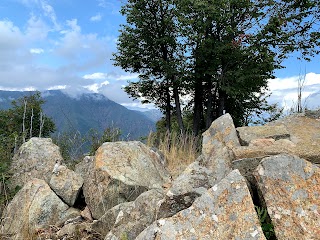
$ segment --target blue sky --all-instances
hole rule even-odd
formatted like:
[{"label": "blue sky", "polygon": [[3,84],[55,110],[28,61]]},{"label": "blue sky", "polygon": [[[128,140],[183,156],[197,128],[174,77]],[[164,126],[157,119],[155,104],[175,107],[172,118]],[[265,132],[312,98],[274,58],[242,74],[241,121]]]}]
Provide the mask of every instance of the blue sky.
[{"label": "blue sky", "polygon": [[[141,106],[138,102],[133,103],[121,88],[128,80],[137,78],[137,74],[129,74],[111,64],[112,53],[116,51],[116,42],[118,35],[119,24],[126,22],[119,12],[123,0],[0,0],[0,89],[7,90],[28,90],[65,89],[73,96],[85,91],[91,91],[103,93],[111,99],[125,106]],[[300,75],[306,74],[306,80],[304,94],[307,99],[306,104],[311,107],[320,106],[320,80],[319,55],[309,63],[299,61],[294,57],[290,58],[283,63],[287,68],[276,71],[277,79],[270,81],[270,87],[273,93],[272,102],[278,102],[283,106],[287,107],[295,101],[297,81]]]}]

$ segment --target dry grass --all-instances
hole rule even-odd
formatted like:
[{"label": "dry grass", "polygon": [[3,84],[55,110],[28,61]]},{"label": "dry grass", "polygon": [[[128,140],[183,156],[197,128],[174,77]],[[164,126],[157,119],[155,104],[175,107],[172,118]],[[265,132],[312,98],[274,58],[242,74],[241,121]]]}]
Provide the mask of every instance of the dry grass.
[{"label": "dry grass", "polygon": [[195,160],[200,154],[199,145],[200,147],[200,138],[195,136],[192,134],[179,134],[174,132],[172,133],[167,133],[159,136],[153,133],[150,133],[147,140],[147,145],[150,147],[155,147],[159,149],[164,155],[167,163],[167,168],[170,172],[173,178],[177,177],[189,164],[195,161]]}]

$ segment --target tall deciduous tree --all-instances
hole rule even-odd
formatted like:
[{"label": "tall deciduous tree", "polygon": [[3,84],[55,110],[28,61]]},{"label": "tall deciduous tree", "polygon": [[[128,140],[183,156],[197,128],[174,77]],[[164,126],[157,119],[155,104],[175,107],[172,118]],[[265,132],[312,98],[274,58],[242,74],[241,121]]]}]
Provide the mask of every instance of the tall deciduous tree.
[{"label": "tall deciduous tree", "polygon": [[117,48],[118,52],[114,55],[115,65],[120,66],[127,71],[139,73],[139,82],[129,84],[125,89],[133,98],[143,98],[145,102],[153,102],[165,112],[167,129],[170,130],[170,120],[172,105],[172,98],[173,98],[179,124],[182,131],[184,130],[181,113],[179,96],[180,80],[180,70],[183,66],[183,51],[178,41],[178,35],[176,13],[176,9],[173,0],[128,0],[126,4],[122,7],[121,13],[126,16],[127,24],[123,25],[121,29]]},{"label": "tall deciduous tree", "polygon": [[212,121],[226,111],[231,113],[236,119],[236,125],[246,124],[247,113],[264,108],[264,103],[259,96],[267,89],[268,79],[273,78],[274,70],[281,67],[281,61],[294,51],[301,51],[305,59],[319,52],[320,40],[319,25],[320,13],[318,0],[189,0],[155,1],[129,0],[121,12],[126,15],[128,24],[123,27],[119,40],[118,52],[115,56],[116,64],[127,70],[140,73],[140,82],[130,84],[127,90],[132,96],[145,98],[166,110],[168,120],[170,116],[171,95],[176,96],[176,106],[179,107],[179,90],[183,89],[188,96],[192,96],[193,112],[193,130],[196,135],[203,129],[209,127]]}]

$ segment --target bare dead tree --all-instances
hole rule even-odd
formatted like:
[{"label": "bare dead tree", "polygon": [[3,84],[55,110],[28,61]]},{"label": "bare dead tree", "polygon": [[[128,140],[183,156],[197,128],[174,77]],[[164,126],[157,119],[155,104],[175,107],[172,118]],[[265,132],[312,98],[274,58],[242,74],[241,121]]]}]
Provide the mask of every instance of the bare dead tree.
[{"label": "bare dead tree", "polygon": [[25,143],[26,137],[25,122],[26,114],[27,100],[24,100],[24,109],[23,118],[22,129],[23,127],[22,131],[23,143]]},{"label": "bare dead tree", "polygon": [[39,138],[41,138],[41,136],[44,124],[45,119],[42,110],[40,113],[40,125],[39,134]]},{"label": "bare dead tree", "polygon": [[30,133],[29,131],[30,138],[32,138],[32,134],[33,122],[34,112],[32,107],[31,111],[30,124]]}]

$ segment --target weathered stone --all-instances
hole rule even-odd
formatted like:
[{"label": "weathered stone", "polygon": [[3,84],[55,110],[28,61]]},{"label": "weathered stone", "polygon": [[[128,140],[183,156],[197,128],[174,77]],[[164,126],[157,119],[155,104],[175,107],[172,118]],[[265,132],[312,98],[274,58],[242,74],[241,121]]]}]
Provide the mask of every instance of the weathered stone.
[{"label": "weathered stone", "polygon": [[48,138],[31,138],[30,140],[23,144],[15,155],[12,162],[11,169],[13,173],[11,180],[11,187],[13,188],[18,185],[22,187],[25,183],[34,178],[43,179],[48,183],[50,180],[54,166],[57,160],[61,161],[63,160],[59,150],[59,147],[52,143],[52,140]]},{"label": "weathered stone", "polygon": [[[217,156],[221,147],[221,146],[225,146],[231,149],[235,147],[239,147],[240,145],[236,130],[231,116],[229,114],[225,114],[213,122],[208,130],[203,133],[202,156],[207,159],[213,156]],[[217,146],[217,142],[222,143],[222,145]]]},{"label": "weathered stone", "polygon": [[294,148],[293,154],[314,163],[320,163],[320,153],[319,149],[320,143],[320,120],[318,119],[307,117],[300,114],[295,114],[297,115],[292,115],[267,124],[267,126],[274,126],[285,125],[287,130],[290,134],[290,140],[296,145]]},{"label": "weathered stone", "polygon": [[319,212],[320,206],[320,169],[314,165],[296,156],[283,154],[266,158],[262,161],[254,173],[256,179],[265,203],[274,226],[277,239],[319,239],[320,233],[320,216]]},{"label": "weathered stone", "polygon": [[231,162],[234,158],[233,153],[231,149],[236,147],[240,147],[240,145],[234,125],[232,118],[229,114],[225,114],[213,122],[210,127],[207,131],[203,133],[202,154],[199,161],[206,167],[212,171],[216,178],[216,180],[220,180],[230,173],[232,166]]},{"label": "weathered stone", "polygon": [[60,166],[59,169],[59,174],[53,174],[50,180],[49,184],[56,194],[63,199],[65,203],[66,203],[70,206],[73,206],[78,196],[80,191],[83,184],[83,180],[81,176],[73,171],[69,169],[65,166]]},{"label": "weathered stone", "polygon": [[134,208],[134,202],[125,202],[118,205],[117,205],[105,212],[103,216],[97,220],[94,220],[91,225],[91,228],[95,231],[104,236],[114,227],[116,220],[120,212],[123,212]]},{"label": "weathered stone", "polygon": [[207,191],[207,189],[213,186],[217,181],[215,174],[210,170],[202,165],[197,161],[188,166],[172,183],[172,185],[167,192],[165,197],[159,204],[158,217],[161,218],[171,217],[178,212],[191,206],[195,199],[200,196]]},{"label": "weathered stone", "polygon": [[260,145],[256,146],[256,145],[237,147],[232,149],[234,156],[236,160],[248,158],[258,158],[265,157],[273,155],[277,155],[283,153],[293,154],[294,153],[296,148],[296,144],[287,139],[282,139],[275,141],[273,144],[269,145],[270,144]]},{"label": "weathered stone", "polygon": [[157,218],[157,212],[158,208],[157,204],[164,196],[163,192],[154,189],[146,192],[140,195],[134,202],[132,206],[124,209],[119,212],[113,227],[110,232],[106,235],[105,240],[117,239],[120,240],[122,239],[133,240],[147,227],[154,222]]},{"label": "weathered stone", "polygon": [[238,133],[239,138],[241,145],[246,146],[248,146],[251,141],[257,139],[262,139],[271,138],[275,140],[284,139],[289,139],[290,135],[288,131],[284,125],[281,125],[277,126],[257,126],[243,127],[239,127],[236,129]]},{"label": "weathered stone", "polygon": [[86,206],[84,210],[80,211],[82,212],[80,213],[82,218],[88,221],[93,221],[92,215],[90,209]]},{"label": "weathered stone", "polygon": [[253,173],[256,169],[260,162],[262,161],[263,157],[259,158],[249,158],[241,159],[233,161],[233,169],[237,169],[240,171],[241,175],[245,177],[249,182],[251,186],[254,185],[255,185],[255,179],[253,175]]},{"label": "weathered stone", "polygon": [[275,139],[271,138],[264,138],[262,139],[254,139],[250,141],[249,146],[263,147],[273,145],[275,143]]},{"label": "weathered stone", "polygon": [[204,239],[265,239],[258,220],[250,194],[246,184],[246,180],[241,176],[238,170],[234,170],[229,175],[216,185],[211,188],[204,194],[200,197],[196,199],[192,206],[178,213],[171,218],[161,219],[155,222],[147,228],[136,238],[137,240],[154,239]]},{"label": "weathered stone", "polygon": [[87,203],[92,213],[93,218],[98,219],[109,209],[121,203],[126,202],[134,201],[141,193],[154,188],[162,189],[162,185],[170,180],[170,176],[162,164],[159,155],[140,142],[134,141],[132,142],[116,142],[104,143],[96,152],[94,160],[83,163],[77,167],[76,172],[86,169],[85,173],[81,173],[84,179],[83,192]]},{"label": "weathered stone", "polygon": [[44,180],[36,179],[32,179],[20,190],[9,204],[5,210],[3,217],[5,220],[3,226],[1,226],[4,232],[13,236],[9,239],[29,239],[36,232],[51,225],[58,225],[63,224],[66,220],[80,215],[79,211],[73,208],[70,208],[67,204],[63,203],[59,197],[55,194]]}]

